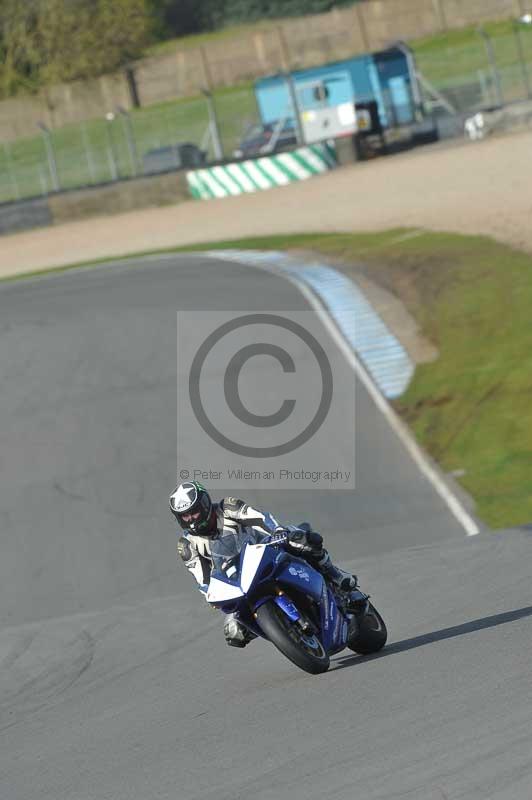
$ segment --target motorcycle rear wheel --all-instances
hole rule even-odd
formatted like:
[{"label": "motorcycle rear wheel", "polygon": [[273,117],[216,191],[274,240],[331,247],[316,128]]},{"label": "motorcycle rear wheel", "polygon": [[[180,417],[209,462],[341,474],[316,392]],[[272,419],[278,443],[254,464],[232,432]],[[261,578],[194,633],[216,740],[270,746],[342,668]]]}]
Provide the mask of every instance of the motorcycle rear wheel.
[{"label": "motorcycle rear wheel", "polygon": [[371,603],[368,603],[368,608],[363,617],[354,619],[354,633],[348,637],[347,647],[359,654],[365,655],[374,653],[380,651],[386,643],[387,639],[387,631],[386,624],[377,610]]},{"label": "motorcycle rear wheel", "polygon": [[308,634],[296,623],[292,622],[274,602],[270,600],[259,607],[256,613],[257,622],[264,633],[272,644],[293,663],[301,669],[311,674],[319,674],[327,671],[330,664],[330,659],[318,637],[314,634]]}]

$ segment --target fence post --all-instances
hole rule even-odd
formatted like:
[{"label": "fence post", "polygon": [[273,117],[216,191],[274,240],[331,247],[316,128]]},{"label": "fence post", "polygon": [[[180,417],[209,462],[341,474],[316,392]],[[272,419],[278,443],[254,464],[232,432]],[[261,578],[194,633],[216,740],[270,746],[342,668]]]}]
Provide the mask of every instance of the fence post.
[{"label": "fence post", "polygon": [[284,32],[282,26],[278,26],[277,29],[278,38],[279,42],[281,66],[281,71],[286,72],[290,71],[290,54],[288,46]]},{"label": "fence post", "polygon": [[432,0],[435,14],[438,24],[440,28],[441,32],[446,32],[448,27],[443,4],[443,0]]},{"label": "fence post", "polygon": [[490,98],[490,94],[488,82],[485,75],[484,70],[477,70],[478,79],[482,94],[482,100],[484,105],[489,105]]},{"label": "fence post", "polygon": [[531,99],[532,94],[529,74],[525,58],[523,45],[521,35],[520,24],[518,20],[513,20],[513,28],[516,39],[517,49],[522,75],[527,97]]},{"label": "fence post", "polygon": [[47,190],[46,171],[40,164],[38,167],[39,178],[41,186],[41,192],[42,196],[46,196],[48,192]]},{"label": "fence post", "polygon": [[254,46],[256,55],[260,70],[264,73],[268,71],[268,63],[266,55],[266,50],[264,42],[264,34],[261,32],[254,34],[253,38]]},{"label": "fence post", "polygon": [[206,99],[209,117],[209,124],[211,135],[215,160],[220,161],[224,160],[224,154],[216,109],[212,93],[206,89],[202,89],[202,92]]},{"label": "fence post", "polygon": [[355,5],[355,13],[356,13],[359,30],[363,46],[365,52],[369,52],[371,50],[366,23],[365,21],[361,3],[357,2]]},{"label": "fence post", "polygon": [[110,169],[111,179],[115,182],[118,178],[118,168],[111,128],[112,124],[115,118],[115,114],[112,112],[108,112],[105,117],[106,121],[106,133],[108,144],[107,152]]},{"label": "fence post", "polygon": [[294,79],[290,72],[285,72],[285,79],[287,83],[290,96],[291,104],[293,109],[296,128],[296,134],[298,145],[302,145],[306,144],[304,130],[301,121],[301,117],[297,95]]},{"label": "fence post", "polygon": [[199,49],[203,72],[204,74],[204,83],[208,91],[211,91],[213,87],[212,77],[208,60],[207,55],[205,48],[202,45]]},{"label": "fence post", "polygon": [[92,184],[96,183],[96,173],[88,136],[85,121],[82,121],[80,125],[83,145],[88,168],[89,173]]},{"label": "fence post", "polygon": [[133,108],[140,108],[141,104],[135,72],[133,66],[129,65],[124,70],[130,101]]},{"label": "fence post", "polygon": [[60,191],[60,186],[59,179],[56,156],[51,136],[51,133],[44,123],[40,122],[36,125],[41,131],[43,135],[50,174],[53,191]]},{"label": "fence post", "polygon": [[117,110],[121,117],[125,135],[127,141],[129,157],[133,175],[137,177],[139,170],[139,162],[137,149],[133,126],[130,114],[122,107],[118,106]]},{"label": "fence post", "polygon": [[177,91],[177,95],[186,96],[188,87],[187,85],[186,62],[186,56],[184,51],[179,51],[177,54],[177,84],[178,82]]},{"label": "fence post", "polygon": [[4,142],[4,148],[7,171],[9,175],[12,186],[14,197],[16,200],[20,200],[21,197],[20,190],[13,165],[12,157],[11,148],[8,142]]},{"label": "fence post", "polygon": [[477,33],[483,38],[485,46],[488,61],[492,74],[496,92],[497,104],[500,106],[504,105],[504,101],[499,72],[497,66],[495,55],[491,38],[480,25],[477,29]]}]

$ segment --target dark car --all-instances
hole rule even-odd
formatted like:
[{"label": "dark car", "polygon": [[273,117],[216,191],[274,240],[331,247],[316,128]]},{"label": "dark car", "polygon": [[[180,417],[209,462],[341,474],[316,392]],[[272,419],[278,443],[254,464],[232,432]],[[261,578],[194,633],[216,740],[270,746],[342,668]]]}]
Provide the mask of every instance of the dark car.
[{"label": "dark car", "polygon": [[195,145],[188,143],[184,143],[153,149],[144,154],[143,159],[143,172],[146,174],[155,174],[179,169],[196,168],[203,167],[206,162],[206,153]]},{"label": "dark car", "polygon": [[291,122],[287,121],[283,123],[257,124],[248,128],[234,153],[235,158],[241,158],[254,157],[289,149],[297,144],[297,137],[295,129]]}]

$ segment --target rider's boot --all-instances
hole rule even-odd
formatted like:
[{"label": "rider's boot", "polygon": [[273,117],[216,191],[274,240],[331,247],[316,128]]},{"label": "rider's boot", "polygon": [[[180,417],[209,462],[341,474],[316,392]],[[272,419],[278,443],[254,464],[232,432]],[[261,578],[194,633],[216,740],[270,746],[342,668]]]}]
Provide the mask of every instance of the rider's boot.
[{"label": "rider's boot", "polygon": [[345,606],[348,611],[353,613],[356,615],[362,615],[367,612],[369,596],[364,593],[357,588],[353,591],[349,591],[346,597],[346,602]]},{"label": "rider's boot", "polygon": [[257,636],[250,631],[236,618],[234,614],[228,614],[224,626],[224,634],[226,642],[229,646],[241,648],[244,647],[253,639]]},{"label": "rider's boot", "polygon": [[333,563],[327,550],[324,549],[322,554],[316,563],[318,570],[323,574],[327,581],[343,592],[348,592],[356,589],[357,585],[357,577],[333,564]]},{"label": "rider's boot", "polygon": [[357,584],[357,578],[351,574],[334,565],[327,550],[323,546],[323,538],[317,531],[312,531],[307,523],[303,523],[295,530],[290,530],[288,541],[288,549],[296,554],[304,558],[321,573],[328,582],[341,591],[346,592],[356,589]]}]

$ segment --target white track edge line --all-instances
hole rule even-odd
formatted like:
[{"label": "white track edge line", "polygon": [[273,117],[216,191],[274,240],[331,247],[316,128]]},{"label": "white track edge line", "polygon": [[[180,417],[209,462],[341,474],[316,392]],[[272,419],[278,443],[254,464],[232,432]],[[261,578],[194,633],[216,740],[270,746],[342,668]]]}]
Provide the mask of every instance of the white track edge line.
[{"label": "white track edge line", "polygon": [[[425,454],[415,440],[410,432],[380,392],[366,371],[356,354],[333,321],[314,290],[295,276],[276,266],[255,262],[249,266],[280,275],[297,287],[315,310],[362,382],[378,408],[383,414],[398,437],[402,442],[420,470],[431,483],[436,491],[465,530],[468,537],[477,536],[480,532],[479,527],[428,460]],[[182,252],[157,254],[155,253],[144,256],[109,257],[109,261],[95,265],[87,264],[65,271],[81,271],[98,268],[106,268],[110,265],[125,266],[128,262],[157,261],[172,260],[177,256],[188,255],[217,259],[231,263],[236,263],[231,259],[223,257],[223,251],[218,255],[212,252],[195,251],[191,253]],[[55,275],[45,271],[43,275],[32,275],[32,279],[58,277],[66,272],[62,272]]]},{"label": "white track edge line", "polygon": [[[278,267],[255,262],[251,265],[270,273],[274,272],[288,280],[298,288],[317,314],[367,390],[371,397],[409,453],[420,470],[431,483],[438,494],[444,501],[454,516],[464,529],[468,537],[476,536],[481,532],[477,524],[428,460],[426,456],[407,428],[381,393],[360,361],[356,353],[349,344],[318,297],[316,291],[294,275]],[[223,250],[219,257],[210,253],[210,257],[223,259]],[[233,263],[230,259],[224,259]]]},{"label": "white track edge line", "polygon": [[372,380],[356,355],[331,319],[328,313],[307,285],[301,284],[294,278],[293,283],[298,286],[308,301],[315,310],[346,357],[377,406],[405,446],[420,470],[430,481],[439,495],[444,500],[455,517],[462,526],[468,537],[478,535],[480,531],[478,526],[427,459],[425,455],[404,424],[381,393]]}]

